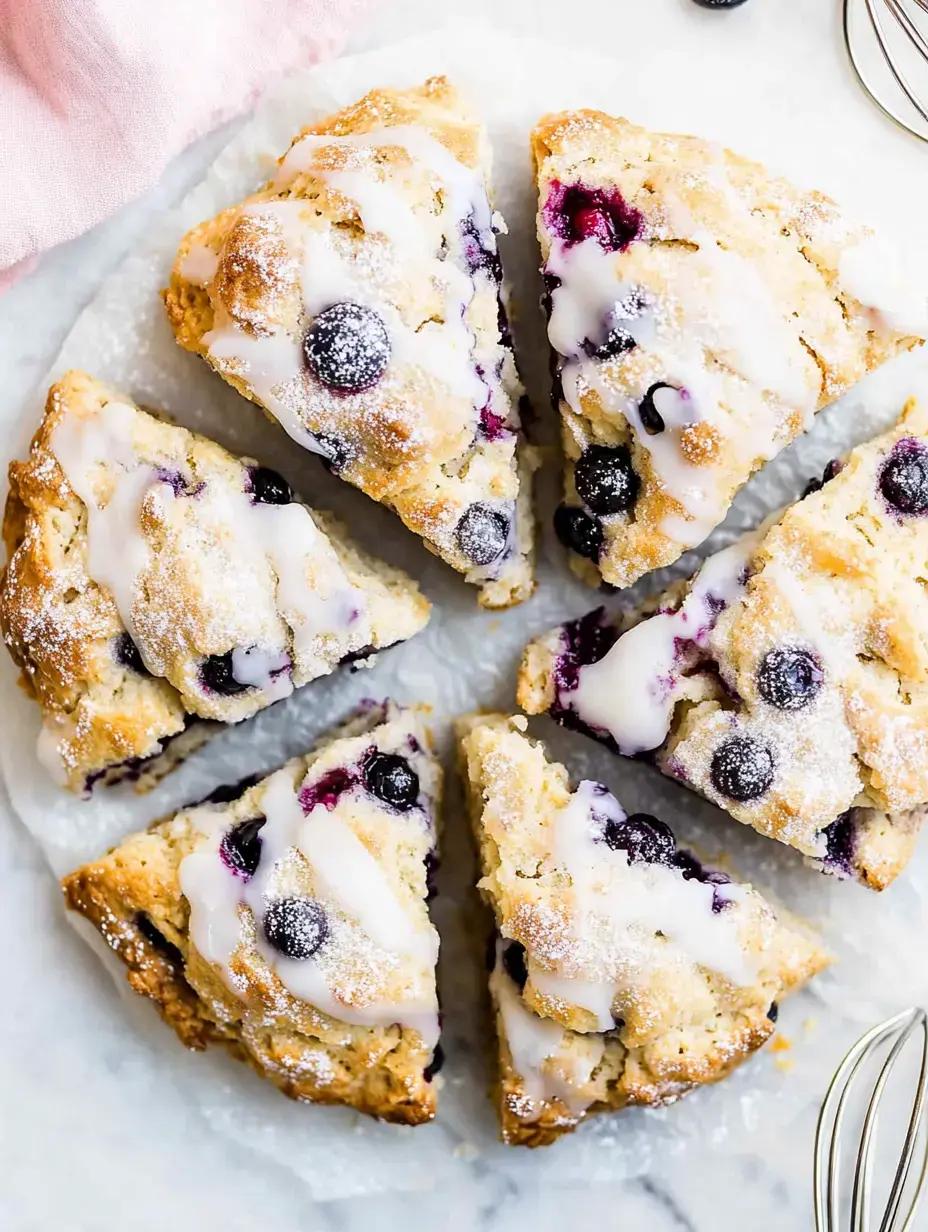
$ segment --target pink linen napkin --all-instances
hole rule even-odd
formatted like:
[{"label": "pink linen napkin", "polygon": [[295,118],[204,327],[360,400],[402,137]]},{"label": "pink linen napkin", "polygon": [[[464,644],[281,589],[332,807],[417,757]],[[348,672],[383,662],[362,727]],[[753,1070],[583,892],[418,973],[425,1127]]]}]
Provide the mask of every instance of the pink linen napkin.
[{"label": "pink linen napkin", "polygon": [[368,0],[0,0],[0,289],[26,270],[42,250],[79,234],[152,186],[171,157],[196,137],[250,106],[261,89],[280,75],[337,53]]}]

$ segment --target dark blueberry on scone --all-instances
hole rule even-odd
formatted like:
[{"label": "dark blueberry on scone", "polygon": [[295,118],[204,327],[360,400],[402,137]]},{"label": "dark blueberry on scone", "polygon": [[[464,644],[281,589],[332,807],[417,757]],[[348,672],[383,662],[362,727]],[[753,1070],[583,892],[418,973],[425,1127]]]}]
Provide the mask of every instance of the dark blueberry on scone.
[{"label": "dark blueberry on scone", "polygon": [[[535,527],[531,487],[541,454],[529,444],[516,410],[523,391],[513,350],[496,235],[506,228],[490,201],[490,141],[478,118],[446,78],[435,77],[408,89],[379,89],[299,132],[262,189],[191,230],[182,240],[164,300],[179,345],[197,354],[342,479],[392,510],[425,545],[476,588],[479,605],[498,610],[526,601],[534,591]],[[484,511],[482,527],[455,531],[468,509]]]},{"label": "dark blueberry on scone", "polygon": [[458,522],[455,532],[455,536],[458,547],[467,560],[478,566],[485,566],[494,562],[505,552],[510,532],[510,521],[504,512],[486,505],[477,503],[469,507]]},{"label": "dark blueberry on scone", "polygon": [[903,438],[896,443],[880,472],[879,481],[880,489],[891,509],[908,516],[924,514],[928,509],[928,448],[924,442],[911,438]]},{"label": "dark blueberry on scone", "polygon": [[292,502],[293,494],[289,484],[282,475],[270,468],[261,466],[249,467],[249,490],[254,502],[262,504],[286,505]]},{"label": "dark blueberry on scone", "polygon": [[[81,372],[71,371],[50,389],[43,419],[24,462],[13,463],[5,522],[8,565],[0,578],[0,631],[44,715],[37,756],[58,784],[85,795],[98,785],[130,780],[143,792],[214,735],[218,724],[242,721],[363,652],[364,657],[411,637],[427,623],[429,607],[410,578],[357,548],[334,519],[293,500],[284,478],[138,406],[124,395]],[[164,478],[173,473],[194,486],[174,497]],[[115,690],[116,664],[134,677]],[[70,646],[68,675],[62,676],[61,645]]]},{"label": "dark blueberry on scone", "polygon": [[420,785],[418,777],[407,759],[393,753],[375,752],[365,760],[363,769],[364,783],[368,790],[379,799],[394,808],[407,810],[415,806],[419,798]]},{"label": "dark blueberry on scone", "polygon": [[235,679],[233,664],[233,651],[218,655],[210,655],[202,663],[200,669],[200,678],[203,688],[209,692],[228,697],[237,695],[247,691],[251,686]]},{"label": "dark blueberry on scone", "polygon": [[624,756],[646,758],[666,774],[725,808],[733,818],[800,852],[814,867],[880,890],[892,883],[911,857],[928,810],[928,761],[924,748],[928,714],[919,562],[928,561],[928,517],[920,517],[923,467],[928,459],[928,408],[911,398],[895,426],[827,466],[818,494],[797,501],[705,560],[692,577],[631,608],[599,609],[534,638],[523,654],[516,695],[528,714],[548,714],[562,725],[590,736]]},{"label": "dark blueberry on scone", "polygon": [[819,193],[798,187],[712,141],[649,130],[604,112],[585,109],[546,114],[533,129],[530,140],[537,187],[537,228],[543,262],[548,337],[559,378],[557,393],[565,458],[565,501],[573,501],[573,464],[586,440],[624,441],[631,447],[640,484],[633,517],[616,521],[599,556],[569,561],[574,572],[592,584],[625,588],[705,541],[751,476],[811,425],[815,416],[880,365],[928,338],[928,302],[916,276],[905,267],[904,246],[885,243]]},{"label": "dark blueberry on scone", "polygon": [[356,771],[339,766],[330,769],[324,774],[304,786],[300,794],[300,803],[305,813],[309,813],[320,804],[330,811],[334,809],[343,795],[357,785],[358,776]]},{"label": "dark blueberry on scone", "polygon": [[389,365],[391,353],[390,338],[382,318],[370,308],[350,301],[331,305],[317,315],[304,336],[303,346],[307,364],[314,376],[327,388],[348,394],[360,393],[377,385]]},{"label": "dark blueberry on scone", "polygon": [[[775,910],[751,887],[701,865],[690,853],[676,852],[673,834],[659,819],[643,814],[627,816],[618,800],[601,784],[585,781],[572,788],[565,766],[549,760],[542,745],[525,735],[525,719],[485,713],[460,720],[457,729],[462,776],[482,864],[480,888],[494,914],[497,935],[491,958],[490,988],[499,1039],[498,1107],[503,1141],[533,1146],[549,1144],[593,1112],[674,1102],[684,1092],[722,1078],[759,1048],[774,1032],[769,1006],[803,985],[830,962],[817,938],[784,911]],[[604,818],[608,834],[624,837],[621,843],[602,842]]]},{"label": "dark blueberry on scone", "polygon": [[115,660],[119,665],[140,675],[146,676],[150,674],[145,665],[138,647],[128,632],[124,631],[116,636],[113,643],[113,652]]},{"label": "dark blueberry on scone", "polygon": [[[417,1126],[434,1118],[438,1098],[432,1078],[440,1063],[436,966],[439,938],[427,911],[426,859],[434,847],[442,778],[425,723],[426,711],[385,703],[365,705],[311,751],[243,789],[229,788],[228,798],[191,806],[125,839],[109,853],[70,874],[63,882],[66,902],[100,932],[124,966],[134,991],[150,999],[187,1048],[198,1050],[220,1043],[295,1100],[347,1106],[389,1121]],[[419,809],[402,814],[362,791],[342,792],[329,811],[307,809],[308,789],[341,767],[358,767],[372,749],[389,754],[404,748],[421,786]]]},{"label": "dark blueberry on scone", "polygon": [[574,480],[578,494],[585,505],[596,514],[605,515],[627,511],[634,505],[639,487],[639,481],[633,467],[630,452],[626,446],[609,447],[600,445],[592,445],[587,448],[575,465]]},{"label": "dark blueberry on scone", "polygon": [[581,557],[594,561],[598,560],[605,540],[602,524],[598,518],[575,506],[562,505],[555,511],[554,522],[555,532],[560,542],[567,548]]},{"label": "dark blueberry on scone", "polygon": [[810,650],[799,646],[781,646],[770,651],[763,658],[758,669],[757,681],[758,691],[765,701],[778,709],[788,711],[799,710],[810,704],[821,690],[824,680],[824,674],[820,662]]},{"label": "dark blueberry on scone", "polygon": [[[220,853],[227,866],[235,873],[248,880],[255,874],[260,863],[262,847],[260,832],[267,820],[263,817],[244,819],[235,825],[223,836],[220,846]],[[238,799],[242,793],[237,784],[234,789],[238,793],[231,799]],[[214,792],[210,802],[223,803],[223,799],[216,800]]]},{"label": "dark blueberry on scone", "polygon": [[265,938],[276,950],[288,958],[302,961],[313,957],[326,941],[329,934],[329,927],[324,909],[320,903],[308,897],[293,896],[272,901],[263,916],[262,927]]}]

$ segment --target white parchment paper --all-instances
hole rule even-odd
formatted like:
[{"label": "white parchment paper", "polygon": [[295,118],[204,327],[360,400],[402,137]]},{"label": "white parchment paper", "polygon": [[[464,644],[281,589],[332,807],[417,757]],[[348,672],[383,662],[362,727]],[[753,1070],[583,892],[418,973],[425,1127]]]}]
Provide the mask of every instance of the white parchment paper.
[{"label": "white parchment paper", "polygon": [[[570,106],[598,106],[654,126],[700,132],[772,161],[777,170],[839,194],[861,213],[897,233],[913,266],[928,266],[924,213],[925,163],[904,139],[882,127],[862,157],[860,130],[830,116],[824,94],[808,141],[795,141],[807,121],[769,87],[735,100],[730,86],[746,69],[702,61],[696,74],[685,44],[671,33],[644,56],[633,38],[608,61],[540,43],[507,41],[486,31],[462,29],[322,67],[287,83],[266,100],[217,161],[208,177],[107,281],[80,317],[48,379],[78,365],[228,445],[282,470],[307,500],[342,515],[360,541],[417,576],[436,607],[428,630],[368,671],[329,678],[222,736],[146,798],[115,791],[83,803],[55,789],[34,758],[39,712],[16,690],[11,663],[0,662],[7,724],[0,757],[14,807],[59,875],[104,850],[124,834],[227,781],[271,767],[300,750],[365,695],[431,702],[442,735],[450,717],[478,706],[512,707],[517,656],[530,635],[597,604],[597,596],[573,580],[548,528],[558,478],[550,472],[541,482],[545,535],[538,596],[522,608],[495,617],[477,610],[473,592],[418,544],[389,513],[334,479],[194,357],[177,349],[158,300],[178,241],[186,229],[257,187],[300,126],[350,102],[373,85],[408,85],[445,70],[469,92],[484,113],[495,145],[497,204],[510,224],[502,255],[515,290],[516,328],[523,370],[540,415],[539,435],[552,440],[535,245],[527,131],[542,112]],[[437,1124],[414,1130],[379,1125],[342,1110],[296,1106],[227,1057],[186,1055],[146,1002],[126,994],[121,1031],[140,1033],[150,1046],[143,1063],[121,1068],[114,1035],[113,1079],[125,1100],[157,1102],[162,1083],[179,1092],[223,1135],[294,1170],[317,1199],[437,1186],[491,1172],[518,1180],[587,1184],[641,1174],[669,1151],[776,1154],[784,1171],[807,1167],[816,1106],[843,1051],[867,1024],[909,1003],[928,1001],[928,838],[906,875],[882,896],[811,873],[796,854],[764,840],[642,765],[619,762],[589,742],[540,722],[537,727],[576,774],[605,780],[631,810],[646,809],[669,820],[681,840],[731,860],[740,872],[821,927],[840,962],[781,1012],[781,1041],[722,1085],[662,1111],[597,1118],[547,1152],[532,1153],[500,1147],[485,1092],[489,1074],[480,914],[471,888],[474,869],[462,815],[451,792],[436,917],[442,934],[441,986],[448,1057]],[[928,360],[917,354],[890,366],[829,412],[744,491],[713,546],[796,495],[833,455],[890,422],[911,392],[928,397]],[[44,389],[4,427],[7,456],[21,456],[39,418]],[[667,576],[647,579],[635,592],[657,588]]]}]

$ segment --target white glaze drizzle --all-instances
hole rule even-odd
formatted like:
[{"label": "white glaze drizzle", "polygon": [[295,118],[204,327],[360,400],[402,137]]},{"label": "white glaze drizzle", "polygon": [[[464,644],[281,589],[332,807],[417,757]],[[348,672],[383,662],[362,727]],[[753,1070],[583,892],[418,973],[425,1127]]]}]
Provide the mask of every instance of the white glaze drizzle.
[{"label": "white glaze drizzle", "polygon": [[705,650],[719,612],[743,593],[746,569],[764,534],[760,530],[742,537],[735,543],[708,558],[694,578],[691,590],[676,612],[657,612],[623,634],[599,662],[581,667],[575,690],[561,690],[560,703],[570,706],[587,725],[610,734],[624,755],[633,755],[658,748],[667,737],[674,708],[685,679],[679,668],[686,663],[686,650]]},{"label": "white glaze drizzle", "polygon": [[841,287],[872,313],[883,328],[919,337],[928,336],[928,296],[911,282],[903,269],[898,250],[880,235],[871,235],[858,244],[844,250],[840,258],[838,274]]},{"label": "white glaze drizzle", "polygon": [[[239,997],[247,991],[231,967],[234,956],[244,940],[249,911],[255,922],[254,943],[264,960],[294,997],[343,1022],[372,1027],[400,1023],[419,1031],[427,1048],[436,1045],[439,1031],[433,976],[439,940],[433,927],[419,931],[408,918],[376,861],[335,809],[331,811],[320,805],[307,816],[303,811],[290,773],[285,768],[268,778],[260,803],[266,820],[261,830],[261,859],[256,873],[246,884],[223,863],[218,850],[227,821],[221,813],[208,843],[184,858],[180,867],[180,888],[190,904],[190,936],[196,950],[219,969],[229,989]],[[264,939],[260,923],[267,905],[287,883],[289,862],[306,859],[312,869],[315,897],[326,907],[331,935],[314,957],[300,961],[281,955]],[[417,968],[406,1000],[392,1003],[381,996],[354,996],[339,984],[340,952],[360,946],[389,969],[409,961]]]},{"label": "white glaze drizzle", "polygon": [[200,287],[206,287],[215,276],[218,268],[219,259],[218,254],[203,244],[194,244],[183,257],[179,266],[179,271],[182,277]]},{"label": "white glaze drizzle", "polygon": [[[611,1006],[622,988],[628,986],[628,970],[658,960],[664,965],[681,959],[720,974],[738,986],[749,985],[756,977],[756,964],[745,951],[739,912],[712,910],[716,886],[687,878],[677,869],[658,863],[629,864],[627,854],[593,838],[597,828],[601,837],[604,818],[622,820],[626,816],[617,800],[599,784],[584,780],[554,821],[553,864],[568,874],[572,885],[571,935],[574,964],[582,970],[589,964],[614,969],[611,977],[597,982],[571,971],[542,970],[529,949],[529,976],[535,988],[556,998],[589,1010],[595,1017],[597,1031],[614,1027]],[[734,903],[745,896],[741,886],[725,886],[727,899]]]},{"label": "white glaze drizzle", "polygon": [[[112,594],[120,619],[137,644],[149,670],[158,672],[135,621],[134,608],[139,582],[150,560],[150,547],[140,524],[143,501],[155,496],[166,516],[173,500],[198,501],[197,512],[231,531],[241,557],[251,556],[258,575],[269,566],[275,575],[278,612],[291,629],[294,653],[306,678],[326,668],[320,638],[354,625],[365,640],[366,599],[361,591],[349,583],[335,552],[302,505],[255,504],[243,488],[239,493],[211,483],[196,497],[177,496],[170,482],[159,476],[156,468],[139,460],[133,446],[133,428],[138,411],[125,403],[109,402],[95,416],[63,418],[54,430],[51,447],[70,485],[87,509],[87,571],[93,580]],[[266,688],[271,701],[290,694],[293,686],[281,648],[248,647],[235,650],[242,683]]]},{"label": "white glaze drizzle", "polygon": [[[662,488],[681,505],[686,516],[666,516],[660,529],[683,546],[695,546],[722,520],[729,499],[711,462],[693,466],[681,447],[682,430],[699,422],[717,426],[746,464],[776,454],[786,407],[800,409],[808,427],[816,409],[815,393],[805,377],[802,350],[753,264],[733,251],[724,250],[680,203],[668,198],[663,205],[672,236],[699,246],[675,272],[669,314],[661,302],[635,307],[636,288],[621,277],[622,255],[605,252],[594,238],[570,245],[553,236],[546,269],[561,280],[553,292],[548,338],[564,359],[561,376],[565,399],[574,413],[583,418],[582,395],[588,389],[596,393],[608,413],[623,415],[635,433],[637,444],[650,455],[651,467]],[[650,435],[640,417],[639,406],[645,387],[632,400],[620,394],[609,379],[610,365],[619,361],[595,359],[585,351],[585,340],[598,340],[608,322],[618,323],[653,359],[651,383],[659,379],[686,392],[686,398],[669,407],[664,432]],[[775,401],[743,423],[723,414],[724,370],[706,365],[706,350],[714,352],[733,373],[773,396]]]},{"label": "white glaze drizzle", "polygon": [[517,987],[506,973],[499,955],[489,981],[499,1011],[502,1028],[510,1055],[512,1068],[521,1080],[526,1096],[533,1101],[562,1100],[576,1116],[583,1113],[596,1096],[580,1094],[602,1060],[605,1049],[604,1037],[594,1034],[583,1036],[568,1032],[552,1020],[540,1018],[528,1009],[519,994]]},{"label": "white glaze drizzle", "polygon": [[[365,258],[378,262],[388,281],[396,281],[413,266],[445,291],[444,320],[410,330],[394,307],[383,300],[368,266],[357,261],[357,250],[327,230],[319,230],[300,220],[306,203],[298,201],[280,201],[245,207],[248,213],[271,215],[279,222],[290,254],[298,260],[304,313],[310,319],[334,303],[349,301],[376,308],[390,334],[393,365],[419,367],[477,409],[486,398],[488,380],[497,381],[490,366],[481,380],[472,359],[473,337],[464,318],[475,289],[474,279],[452,261],[442,259],[431,249],[427,235],[413,209],[393,185],[381,179],[363,157],[381,146],[399,146],[439,178],[447,199],[451,222],[459,224],[472,213],[483,244],[496,248],[490,211],[479,175],[459,162],[439,141],[415,126],[399,126],[362,134],[304,137],[291,148],[279,167],[275,187],[282,190],[309,167],[317,150],[324,145],[356,149],[360,165],[334,171],[315,168],[313,173],[356,204],[367,235]],[[300,339],[281,329],[256,338],[227,322],[205,336],[212,358],[237,366],[255,392],[290,435],[306,448],[319,449],[298,413],[305,374]],[[374,242],[381,235],[387,244]]]}]

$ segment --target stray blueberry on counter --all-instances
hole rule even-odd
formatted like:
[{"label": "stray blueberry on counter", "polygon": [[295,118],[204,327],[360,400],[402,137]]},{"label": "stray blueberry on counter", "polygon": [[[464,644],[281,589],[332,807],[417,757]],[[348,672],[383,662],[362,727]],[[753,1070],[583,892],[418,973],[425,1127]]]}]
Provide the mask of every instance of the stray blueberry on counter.
[{"label": "stray blueberry on counter", "polygon": [[476,565],[483,566],[490,564],[502,555],[507,545],[510,526],[509,521],[504,513],[485,504],[477,503],[469,507],[461,517],[455,530],[455,538],[459,549],[465,557]]},{"label": "stray blueberry on counter", "polygon": [[307,897],[295,896],[272,901],[264,914],[263,929],[265,938],[272,947],[286,957],[297,960],[308,960],[319,950],[329,936],[329,930],[325,913],[320,903]]},{"label": "stray blueberry on counter", "polygon": [[270,468],[259,466],[249,467],[249,491],[255,503],[279,505],[286,505],[292,502],[292,491],[287,481],[277,472]]},{"label": "stray blueberry on counter", "polygon": [[363,768],[364,784],[368,791],[385,803],[404,812],[417,804],[420,790],[419,778],[406,759],[398,755],[375,750],[367,759]]},{"label": "stray blueberry on counter", "polygon": [[746,803],[761,797],[771,786],[774,776],[774,763],[771,751],[749,736],[737,736],[726,741],[717,748],[711,762],[710,775],[712,783],[719,794],[737,802]]},{"label": "stray blueberry on counter", "polygon": [[599,520],[577,507],[562,505],[555,511],[554,522],[555,532],[560,542],[566,547],[580,556],[594,561],[598,561],[604,542],[604,532]]},{"label": "stray blueberry on counter", "polygon": [[372,387],[380,380],[390,361],[391,345],[385,324],[379,315],[371,309],[353,302],[335,303],[318,314],[304,336],[303,347],[308,367],[320,382],[329,388],[342,393],[359,393]]},{"label": "stray blueberry on counter", "polygon": [[577,492],[584,504],[595,513],[603,515],[624,512],[634,505],[639,489],[639,479],[633,468],[630,452],[626,446],[609,447],[601,445],[590,445],[575,464],[574,479]]}]

